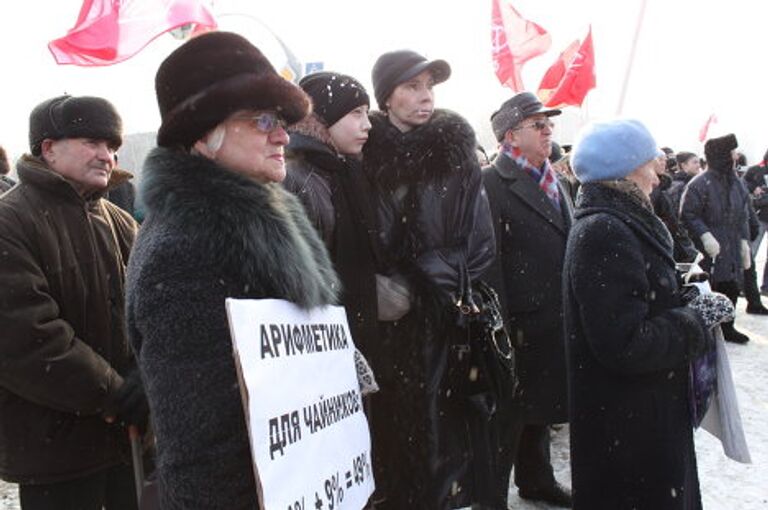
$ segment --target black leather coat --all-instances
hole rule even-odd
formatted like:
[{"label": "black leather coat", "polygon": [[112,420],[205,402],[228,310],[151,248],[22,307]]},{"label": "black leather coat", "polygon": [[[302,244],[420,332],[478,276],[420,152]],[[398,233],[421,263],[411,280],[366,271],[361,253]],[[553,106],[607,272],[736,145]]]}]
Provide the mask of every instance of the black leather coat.
[{"label": "black leather coat", "polygon": [[479,488],[480,482],[490,482],[491,476],[478,476],[490,460],[481,450],[486,438],[482,425],[488,421],[472,409],[465,398],[452,391],[449,376],[456,344],[464,340],[456,324],[455,299],[461,294],[462,280],[478,278],[493,260],[495,247],[493,228],[486,197],[482,192],[481,173],[475,154],[475,136],[470,126],[456,113],[438,109],[428,123],[403,134],[380,112],[371,113],[372,130],[364,151],[364,168],[373,185],[385,258],[381,272],[404,274],[412,287],[413,309],[398,322],[382,323],[379,349],[370,359],[382,390],[372,398],[372,422],[377,486],[387,499],[386,508],[444,509],[465,506],[493,492]]}]

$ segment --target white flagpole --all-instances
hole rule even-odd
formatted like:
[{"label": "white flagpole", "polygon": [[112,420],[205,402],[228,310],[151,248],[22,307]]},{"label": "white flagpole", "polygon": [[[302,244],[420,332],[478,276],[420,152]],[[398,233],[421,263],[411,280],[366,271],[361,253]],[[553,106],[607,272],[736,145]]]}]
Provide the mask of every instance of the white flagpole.
[{"label": "white flagpole", "polygon": [[641,0],[641,4],[634,36],[626,69],[616,114],[618,116],[622,114],[626,94],[635,56],[638,41],[642,26],[647,0]]}]

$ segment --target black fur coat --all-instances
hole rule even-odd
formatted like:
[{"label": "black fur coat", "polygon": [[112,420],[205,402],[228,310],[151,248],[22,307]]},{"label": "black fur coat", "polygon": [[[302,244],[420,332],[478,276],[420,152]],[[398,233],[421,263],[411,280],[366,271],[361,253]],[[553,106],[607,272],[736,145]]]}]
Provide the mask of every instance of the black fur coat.
[{"label": "black fur coat", "polygon": [[150,153],[145,164],[142,193],[148,212],[130,258],[127,286],[128,329],[149,400],[158,453],[158,472],[163,508],[256,509],[258,505],[245,418],[238,387],[224,302],[226,297],[287,299],[305,308],[334,303],[339,286],[325,250],[298,201],[278,184],[260,184],[227,170],[206,159],[160,148]]},{"label": "black fur coat", "polygon": [[364,168],[374,187],[378,208],[380,236],[389,261],[389,271],[411,273],[428,287],[419,291],[437,292],[444,298],[457,295],[464,267],[472,278],[477,278],[493,261],[495,251],[493,226],[487,199],[482,189],[480,166],[475,154],[476,139],[473,130],[462,117],[448,110],[436,110],[428,123],[404,133],[394,126],[382,112],[373,112],[370,117],[373,126],[364,149]]},{"label": "black fur coat", "polygon": [[491,263],[495,252],[493,228],[487,197],[483,194],[480,167],[474,152],[475,138],[471,127],[458,114],[438,109],[429,122],[403,134],[381,112],[373,112],[370,117],[373,126],[364,149],[363,167],[373,186],[384,258],[384,273],[405,275],[412,288],[412,310],[397,322],[381,322],[380,341],[370,358],[382,391],[372,396],[372,419],[374,464],[379,495],[387,500],[383,508],[416,508],[432,510],[466,506],[492,496],[492,490],[480,486],[493,478],[484,469],[490,462],[485,425],[489,418],[473,409],[466,394],[457,390],[462,381],[454,380],[458,344],[467,342],[466,331],[456,326],[455,299],[460,296],[463,282],[479,276]]}]

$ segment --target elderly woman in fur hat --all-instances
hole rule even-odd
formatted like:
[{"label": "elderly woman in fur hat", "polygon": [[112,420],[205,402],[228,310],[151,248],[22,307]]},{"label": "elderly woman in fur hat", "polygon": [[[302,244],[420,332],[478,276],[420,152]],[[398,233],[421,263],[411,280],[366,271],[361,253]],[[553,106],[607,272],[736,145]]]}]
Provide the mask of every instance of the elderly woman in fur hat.
[{"label": "elderly woman in fur hat", "polygon": [[162,509],[211,508],[250,509],[259,507],[243,406],[238,386],[224,303],[226,297],[287,299],[305,308],[334,303],[338,285],[325,249],[297,199],[279,185],[285,175],[284,149],[289,140],[285,128],[308,114],[311,102],[301,89],[280,77],[260,51],[240,36],[222,31],[195,37],[173,52],[161,65],[156,76],[156,90],[162,121],[155,148],[146,159],[142,192],[147,214],[128,269],[127,309],[130,334],[148,396],[157,442],[157,469]]},{"label": "elderly woman in fur hat", "polygon": [[379,110],[370,115],[372,127],[363,155],[364,170],[372,182],[383,256],[377,277],[380,329],[380,341],[369,358],[382,391],[372,397],[373,449],[379,500],[377,507],[391,509],[416,508],[430,510],[466,506],[492,496],[492,488],[478,485],[494,479],[487,471],[490,461],[485,425],[488,421],[487,409],[470,401],[467,389],[472,377],[462,371],[468,340],[467,331],[458,326],[461,306],[473,307],[469,290],[492,261],[495,251],[493,227],[487,200],[482,193],[481,171],[475,152],[476,140],[473,130],[463,118],[454,112],[435,108],[434,86],[450,78],[450,66],[444,60],[428,60],[414,51],[404,50],[382,54],[371,72]]},{"label": "elderly woman in fur hat", "polygon": [[693,438],[692,401],[689,397],[689,364],[714,346],[710,328],[733,315],[731,302],[722,294],[698,295],[690,289],[683,293],[678,283],[670,233],[651,208],[650,193],[659,183],[656,170],[661,163],[656,143],[644,125],[632,119],[591,124],[582,131],[572,153],[573,172],[582,184],[567,245],[564,276],[564,296],[573,494],[573,508],[591,510],[628,508],[698,510],[701,506]]}]

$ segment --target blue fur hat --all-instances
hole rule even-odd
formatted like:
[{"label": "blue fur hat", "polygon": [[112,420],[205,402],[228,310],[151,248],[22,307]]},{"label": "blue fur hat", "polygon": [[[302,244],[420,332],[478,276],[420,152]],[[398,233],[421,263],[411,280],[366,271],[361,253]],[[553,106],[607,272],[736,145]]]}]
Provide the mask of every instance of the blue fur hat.
[{"label": "blue fur hat", "polygon": [[663,154],[659,149],[654,139],[646,127],[640,121],[631,119],[623,119],[606,122],[595,122],[584,127],[580,132],[572,152],[571,163],[575,174],[580,182],[621,179],[645,163]]}]

